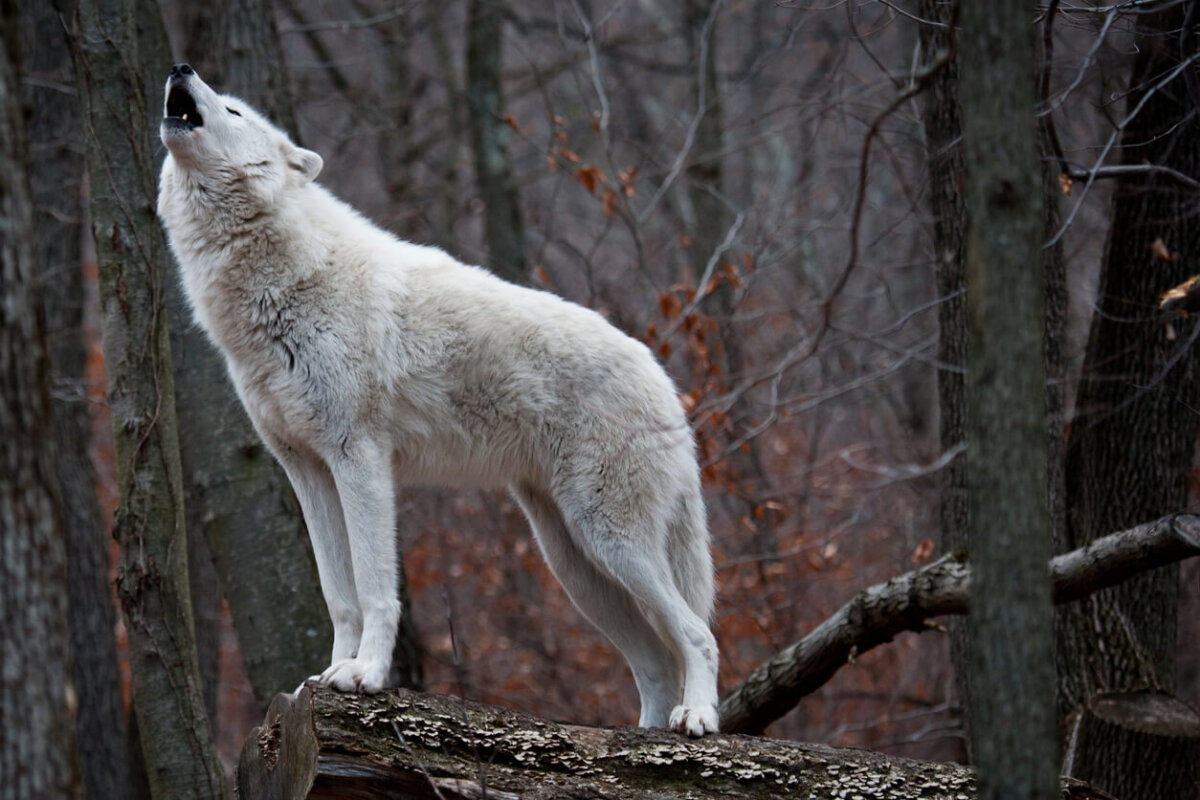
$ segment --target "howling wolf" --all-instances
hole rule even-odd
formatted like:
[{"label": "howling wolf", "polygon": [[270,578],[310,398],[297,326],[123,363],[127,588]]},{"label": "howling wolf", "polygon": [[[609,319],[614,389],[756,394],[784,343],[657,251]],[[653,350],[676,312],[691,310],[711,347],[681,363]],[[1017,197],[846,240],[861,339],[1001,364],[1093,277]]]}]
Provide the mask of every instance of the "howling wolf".
[{"label": "howling wolf", "polygon": [[168,77],[161,136],[169,152],[162,169],[158,207],[196,320],[224,355],[235,388],[259,434],[285,469],[303,509],[334,631],[331,665],[314,679],[344,691],[377,692],[385,685],[399,618],[394,495],[397,482],[507,487],[528,517],[545,558],[577,607],[621,650],[631,667],[641,699],[640,726],[669,727],[696,737],[718,730],[717,645],[708,625],[713,603],[713,572],[693,437],[673,384],[647,348],[613,328],[598,314],[545,292],[509,284],[436,248],[405,242],[376,227],[313,181],[324,163],[235,97],[218,95],[186,64],[176,64]]}]

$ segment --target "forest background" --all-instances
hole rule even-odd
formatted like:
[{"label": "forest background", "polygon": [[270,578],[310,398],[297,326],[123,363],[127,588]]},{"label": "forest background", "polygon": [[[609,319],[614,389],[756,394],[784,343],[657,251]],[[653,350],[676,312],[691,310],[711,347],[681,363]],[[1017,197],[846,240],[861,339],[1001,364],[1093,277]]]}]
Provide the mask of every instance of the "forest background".
[{"label": "forest background", "polygon": [[[383,227],[590,307],[655,350],[677,382],[698,436],[718,578],[717,630],[723,691],[806,633],[859,591],[961,546],[965,522],[961,396],[964,365],[961,144],[953,112],[959,98],[950,3],[670,0],[408,3],[250,0],[224,3],[125,3],[141,48],[123,66],[139,76],[150,157],[162,163],[157,131],[161,86],[172,61],[189,61],[214,88],[244,96],[326,160],[321,182]],[[1047,348],[1051,522],[1057,551],[1195,505],[1196,382],[1193,321],[1159,313],[1159,295],[1198,270],[1197,13],[1190,3],[1030,4],[1041,52],[1026,77],[1037,86],[1046,180],[1047,231]],[[103,308],[90,208],[79,65],[97,69],[112,28],[104,4],[5,3],[5,25],[20,54],[42,291],[60,453],[83,454],[62,477],[71,613],[83,606],[94,619],[71,622],[79,691],[108,692],[122,730],[133,699],[128,632],[111,590],[125,566],[108,531],[123,483],[100,342]],[[219,362],[177,298],[173,271],[166,283],[191,600],[204,706],[226,771],[274,692],[291,688],[326,659],[328,628],[294,500],[237,407]],[[621,657],[574,609],[545,568],[516,505],[503,494],[415,489],[402,493],[398,515],[409,609],[397,680],[559,719],[598,724],[633,723],[637,696]],[[952,668],[953,634],[935,631],[865,653],[766,730],[771,735],[943,761],[967,759],[961,696]],[[1064,709],[1096,689],[1151,685],[1200,706],[1200,567],[1188,562],[1080,613],[1113,617],[1154,680],[1096,666],[1064,620],[1062,638],[1093,673],[1072,686],[1070,655],[1059,655]],[[124,735],[84,736],[80,744],[128,760]]]}]

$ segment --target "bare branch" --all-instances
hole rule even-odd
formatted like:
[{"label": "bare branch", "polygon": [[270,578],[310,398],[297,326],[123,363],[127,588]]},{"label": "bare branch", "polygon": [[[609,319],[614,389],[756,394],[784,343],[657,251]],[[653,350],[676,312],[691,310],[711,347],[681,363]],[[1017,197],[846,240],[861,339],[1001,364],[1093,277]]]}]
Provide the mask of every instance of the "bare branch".
[{"label": "bare branch", "polygon": [[[950,554],[927,566],[863,590],[809,634],[756,669],[740,686],[727,695],[721,703],[722,730],[755,734],[792,709],[800,698],[825,684],[843,666],[859,655],[906,631],[923,632],[934,627],[930,618],[948,614],[966,614],[970,571],[963,554]],[[1049,565],[1055,603],[1066,603],[1121,582],[1141,572],[1200,554],[1200,518],[1191,514],[1168,517],[1099,539],[1089,546],[1052,559]]]}]

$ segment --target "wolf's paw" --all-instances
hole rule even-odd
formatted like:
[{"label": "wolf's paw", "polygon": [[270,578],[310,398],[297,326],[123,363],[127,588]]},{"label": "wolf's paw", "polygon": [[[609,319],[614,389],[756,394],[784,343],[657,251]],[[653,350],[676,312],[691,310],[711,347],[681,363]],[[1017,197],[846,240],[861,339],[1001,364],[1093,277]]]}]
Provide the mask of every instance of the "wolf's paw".
[{"label": "wolf's paw", "polygon": [[336,662],[315,678],[321,684],[330,686],[336,690],[346,692],[377,693],[384,688],[387,675],[387,665],[374,663],[356,658],[348,658]]},{"label": "wolf's paw", "polygon": [[681,705],[675,707],[671,713],[669,721],[670,728],[677,732],[686,734],[691,737],[701,737],[708,733],[718,733],[718,712],[714,706],[690,707]]}]

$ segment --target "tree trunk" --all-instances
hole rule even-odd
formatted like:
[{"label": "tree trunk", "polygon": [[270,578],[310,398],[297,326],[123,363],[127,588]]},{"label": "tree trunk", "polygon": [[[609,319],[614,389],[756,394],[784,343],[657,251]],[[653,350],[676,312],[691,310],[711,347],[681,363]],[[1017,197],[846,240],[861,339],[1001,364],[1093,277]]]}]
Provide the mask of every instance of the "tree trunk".
[{"label": "tree trunk", "polygon": [[[714,735],[693,741],[665,731],[630,728],[592,728],[553,722],[449,696],[425,695],[399,690],[367,697],[304,689],[298,698],[282,694],[272,703],[263,724],[248,736],[238,768],[238,789],[241,800],[342,798],[355,797],[454,800],[536,800],[540,798],[642,798],[702,800],[706,798],[853,797],[898,800],[906,798],[961,800],[975,796],[975,775],[964,766],[915,761],[863,751],[742,736]],[[1077,783],[1064,780],[1057,796],[1077,800],[1105,797]]]},{"label": "tree trunk", "polygon": [[422,9],[432,42],[437,68],[446,87],[444,134],[431,155],[437,180],[437,200],[433,211],[433,243],[453,253],[457,246],[455,226],[462,212],[459,172],[459,154],[462,138],[462,131],[467,127],[461,82],[455,70],[456,63],[446,30],[448,11],[447,5],[440,3],[425,3]]},{"label": "tree trunk", "polygon": [[508,152],[506,124],[503,119],[505,106],[501,75],[501,58],[504,8],[498,0],[470,0],[468,4],[466,39],[467,118],[472,145],[477,183],[483,205],[485,236],[489,257],[488,268],[504,279],[518,283],[527,282],[527,267],[524,248],[524,232],[518,191]]},{"label": "tree trunk", "polygon": [[[189,592],[198,665],[206,713],[211,724],[215,724],[217,712],[222,606],[220,586],[202,524],[204,508],[199,515],[193,503],[187,463],[184,461],[184,500],[188,552]],[[146,128],[152,144],[159,142],[165,66],[175,60],[172,55],[162,14],[157,0],[135,0],[135,10],[141,61],[148,65],[164,65],[159,70],[147,69],[141,77],[147,111]],[[174,336],[181,324],[194,330],[189,309],[173,304],[172,298],[180,293],[179,281],[170,273],[166,284],[168,317],[172,320],[172,354],[176,359]],[[179,373],[176,368],[176,416],[180,421],[181,459],[186,458],[185,446],[189,423],[180,413],[180,405],[190,400],[193,386],[179,380]],[[166,148],[155,146],[155,155],[151,170],[153,175],[159,175]],[[211,384],[204,383],[202,392]]]},{"label": "tree trunk", "polygon": [[4,300],[0,307],[0,620],[0,648],[4,665],[0,672],[0,797],[25,800],[81,797],[75,738],[75,695],[69,667],[66,572],[60,492],[54,457],[54,421],[49,401],[46,348],[36,287],[35,234],[17,54],[17,22],[14,3],[0,6],[0,295]]},{"label": "tree trunk", "polygon": [[241,97],[297,141],[298,131],[285,63],[274,14],[274,4],[268,0],[221,0],[216,2],[188,9],[186,38],[183,43],[183,58],[194,66],[207,83],[220,92]]},{"label": "tree trunk", "polygon": [[135,711],[152,795],[157,798],[222,797],[223,781],[201,695],[188,587],[183,498],[165,298],[166,249],[154,212],[153,150],[149,139],[143,75],[155,66],[141,63],[135,0],[102,0],[79,4],[70,26],[74,34],[77,81],[87,136],[93,233],[99,266],[109,404],[113,414],[119,501],[112,529],[122,551],[117,585],[128,634]]},{"label": "tree trunk", "polygon": [[1044,284],[1039,269],[1043,228],[1042,185],[1034,111],[1034,41],[1023,1],[963,4],[960,37],[961,94],[968,227],[966,252],[969,328],[967,391],[968,505],[973,572],[968,629],[971,671],[971,740],[985,798],[1051,798],[1056,777],[1052,605],[1046,565],[1051,549],[1046,483],[1045,369],[1043,364]]},{"label": "tree trunk", "polygon": [[71,56],[57,12],[44,0],[23,0],[19,7],[23,75],[37,80],[25,80],[23,87],[30,114],[30,172],[38,176],[33,188],[35,246],[48,349],[57,474],[61,491],[67,577],[67,615],[70,628],[74,686],[79,701],[76,722],[80,767],[86,794],[93,798],[120,797],[129,787],[129,756],[115,642],[115,612],[109,574],[108,538],[102,522],[97,493],[97,481],[89,453],[91,422],[86,374],[87,346],[84,328],[84,293],[81,251],[84,209],[81,185],[84,169],[78,100],[62,88],[73,83]]},{"label": "tree trunk", "polygon": [[[1193,798],[1200,795],[1200,715],[1171,696],[1155,692],[1138,691],[1097,695],[1090,698],[1087,706],[1073,714],[1067,725],[1067,751],[1064,755],[1064,775],[1084,774],[1091,775],[1095,784],[1121,798]],[[1156,770],[1147,777],[1139,760],[1152,751],[1161,764],[1170,764],[1173,768]]]},{"label": "tree trunk", "polygon": [[[926,155],[929,171],[929,201],[933,219],[932,231],[939,332],[936,381],[938,389],[941,451],[948,454],[966,442],[966,423],[967,303],[964,271],[966,215],[962,184],[964,169],[958,94],[958,60],[952,57],[932,79],[923,107]],[[968,545],[967,490],[967,456],[960,453],[940,471],[939,539],[941,552],[965,551]],[[936,21],[943,25],[925,24],[918,27],[925,64],[935,63],[954,43],[949,33],[956,20],[951,5],[940,0],[920,0],[917,13],[924,19]],[[962,724],[969,745],[971,696],[966,619],[948,620],[951,659],[962,712]]]},{"label": "tree trunk", "polygon": [[[1067,547],[1085,546],[1105,529],[1186,508],[1197,429],[1197,352],[1194,343],[1200,329],[1194,320],[1175,319],[1170,327],[1156,313],[1157,296],[1194,273],[1200,257],[1200,213],[1194,191],[1157,172],[1123,174],[1117,181],[1113,216],[1069,443],[1067,483],[1071,512]],[[1059,708],[1061,715],[1085,707],[1096,693],[1147,689],[1172,693],[1174,686],[1178,569],[1169,568],[1144,576],[1063,611],[1059,619]],[[1166,166],[1194,179],[1200,178],[1200,121],[1196,119],[1194,86],[1200,73],[1194,61],[1173,79],[1170,74],[1195,56],[1196,4],[1176,4],[1156,12],[1136,15],[1136,47],[1128,97],[1129,119],[1118,146],[1125,164]],[[1159,773],[1179,767],[1151,748],[1132,760],[1145,783],[1133,796],[1153,796]],[[1097,763],[1124,758],[1122,739],[1099,740]],[[1153,246],[1159,239],[1167,254],[1156,259]]]}]

